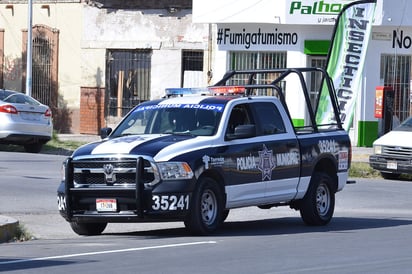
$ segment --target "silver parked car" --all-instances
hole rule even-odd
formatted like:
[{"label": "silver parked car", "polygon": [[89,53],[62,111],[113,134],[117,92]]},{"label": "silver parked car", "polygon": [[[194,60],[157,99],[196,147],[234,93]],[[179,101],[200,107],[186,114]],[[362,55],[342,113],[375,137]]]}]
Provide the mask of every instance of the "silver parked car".
[{"label": "silver parked car", "polygon": [[37,153],[41,151],[43,144],[47,143],[51,138],[53,129],[52,120],[52,113],[50,108],[27,95],[19,92],[8,90],[0,89],[0,143],[5,144],[12,144],[24,146],[26,152]]}]

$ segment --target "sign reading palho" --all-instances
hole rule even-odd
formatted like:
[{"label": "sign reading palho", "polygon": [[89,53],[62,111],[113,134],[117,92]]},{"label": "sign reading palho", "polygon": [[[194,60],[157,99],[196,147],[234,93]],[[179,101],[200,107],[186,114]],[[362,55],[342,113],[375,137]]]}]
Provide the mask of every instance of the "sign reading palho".
[{"label": "sign reading palho", "polygon": [[354,2],[353,0],[302,0],[300,1],[290,1],[286,15],[285,22],[289,24],[335,24],[337,16],[344,10],[346,6]]},{"label": "sign reading palho", "polygon": [[[354,2],[344,7],[338,17],[335,27],[331,47],[329,51],[327,65],[327,72],[333,81],[341,113],[340,118],[345,129],[349,131],[358,95],[360,93],[362,81],[362,73],[375,10],[376,0],[364,0]],[[328,91],[325,82],[320,95],[316,116],[317,122],[323,124],[335,123],[334,118],[330,98],[327,94]]]},{"label": "sign reading palho", "polygon": [[315,1],[311,3],[309,2],[311,1],[292,1],[290,5],[289,14],[332,14],[336,15],[339,14],[347,3],[342,3],[342,1]]},{"label": "sign reading palho", "polygon": [[245,24],[263,24],[302,25],[334,25],[337,17],[344,7],[355,1],[351,0],[251,0],[238,0],[233,2],[218,0],[193,0],[193,22],[200,23],[234,24],[234,23]]}]

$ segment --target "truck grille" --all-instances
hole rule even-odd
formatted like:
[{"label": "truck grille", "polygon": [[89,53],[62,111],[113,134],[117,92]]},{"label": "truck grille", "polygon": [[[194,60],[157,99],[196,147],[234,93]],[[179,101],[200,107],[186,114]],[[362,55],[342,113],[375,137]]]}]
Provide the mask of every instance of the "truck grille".
[{"label": "truck grille", "polygon": [[[79,185],[98,186],[111,185],[109,186],[123,185],[131,185],[136,183],[137,159],[131,158],[100,158],[96,159],[90,159],[74,160],[72,161],[73,169],[73,179],[75,183]],[[144,169],[142,173],[142,178],[138,179],[144,183],[149,183],[156,179],[155,178],[150,162],[144,159]]]},{"label": "truck grille", "polygon": [[391,157],[400,158],[411,158],[412,156],[412,148],[395,146],[383,146],[382,151],[382,155]]}]

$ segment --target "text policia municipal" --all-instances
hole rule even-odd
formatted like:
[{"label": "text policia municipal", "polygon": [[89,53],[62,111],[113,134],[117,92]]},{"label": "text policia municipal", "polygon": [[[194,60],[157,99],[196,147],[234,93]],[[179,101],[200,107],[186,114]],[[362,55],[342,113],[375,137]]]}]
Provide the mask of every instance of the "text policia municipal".
[{"label": "text policia municipal", "polygon": [[244,45],[245,49],[249,49],[251,45],[296,45],[298,41],[298,34],[294,32],[293,33],[283,32],[278,32],[277,28],[274,29],[274,32],[262,32],[260,27],[256,32],[249,32],[244,28],[242,32],[232,32],[230,28],[219,28],[217,35],[217,45]]}]

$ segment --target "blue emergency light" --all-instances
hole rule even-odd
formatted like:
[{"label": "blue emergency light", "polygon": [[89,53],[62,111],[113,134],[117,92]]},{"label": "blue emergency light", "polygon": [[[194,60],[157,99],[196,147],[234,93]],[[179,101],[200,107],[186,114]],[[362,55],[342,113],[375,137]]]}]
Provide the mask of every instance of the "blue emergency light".
[{"label": "blue emergency light", "polygon": [[166,97],[175,97],[187,95],[210,95],[210,90],[207,88],[166,88],[165,91]]}]

